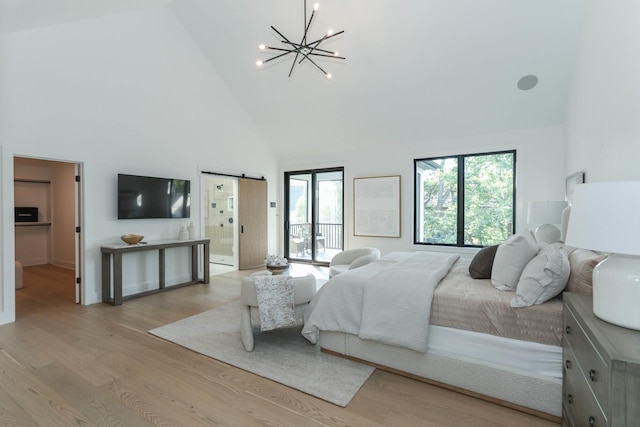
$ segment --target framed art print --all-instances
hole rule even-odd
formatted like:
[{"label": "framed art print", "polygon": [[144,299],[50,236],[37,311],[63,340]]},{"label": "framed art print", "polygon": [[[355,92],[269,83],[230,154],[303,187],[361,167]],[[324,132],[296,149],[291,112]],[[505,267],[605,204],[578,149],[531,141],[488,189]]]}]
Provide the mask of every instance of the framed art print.
[{"label": "framed art print", "polygon": [[401,179],[400,175],[374,177],[354,178],[354,236],[388,237],[401,237],[400,217],[401,212],[400,199]]}]

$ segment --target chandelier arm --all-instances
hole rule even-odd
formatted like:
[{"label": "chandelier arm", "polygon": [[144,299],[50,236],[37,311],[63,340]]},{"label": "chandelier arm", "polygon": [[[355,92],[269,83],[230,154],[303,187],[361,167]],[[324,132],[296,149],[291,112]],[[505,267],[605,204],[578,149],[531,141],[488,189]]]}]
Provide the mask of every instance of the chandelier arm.
[{"label": "chandelier arm", "polygon": [[[334,51],[332,51],[315,47],[313,52],[308,53],[319,56],[324,56],[341,59],[347,59],[341,56],[336,56]],[[294,49],[290,49],[298,51],[306,47],[306,48],[311,49],[310,45],[302,45],[294,43],[290,43],[293,48]],[[265,46],[265,48],[276,50],[285,51],[289,51],[289,49],[270,47],[272,46]],[[328,54],[326,55],[322,55],[314,52],[320,52]],[[286,41],[282,40],[282,43],[288,44]]]},{"label": "chandelier arm", "polygon": [[291,75],[293,71],[295,65],[298,57],[300,53],[299,51],[296,51],[296,55],[293,61],[289,72],[288,77],[291,77]]},{"label": "chandelier arm", "polygon": [[337,56],[333,54],[327,54],[311,52],[307,55],[322,57],[346,60],[346,57],[341,56]]},{"label": "chandelier arm", "polygon": [[279,51],[286,52],[295,52],[299,50],[299,49],[294,46],[295,47],[290,49],[274,47],[269,46],[265,46],[266,49]]},{"label": "chandelier arm", "polygon": [[283,39],[284,39],[287,44],[293,45],[293,43],[283,35],[273,26],[271,26],[272,29]]},{"label": "chandelier arm", "polygon": [[302,40],[302,44],[306,44],[306,38],[310,27],[312,22],[315,15],[315,10],[313,10],[308,22],[308,24],[306,25]]},{"label": "chandelier arm", "polygon": [[328,76],[328,73],[307,55],[304,55],[304,56],[300,61],[299,63],[303,61],[305,59],[309,60],[312,64],[320,70],[326,76]]},{"label": "chandelier arm", "polygon": [[[297,52],[294,50],[288,50],[283,53],[270,58],[264,61],[263,60],[263,64],[267,63],[276,59],[280,58],[289,54],[293,52]],[[281,50],[285,50],[283,49],[278,49]]]},{"label": "chandelier arm", "polygon": [[344,33],[346,31],[342,30],[341,31],[334,33],[330,35],[326,35],[319,39],[309,43],[306,45],[312,45],[318,43],[322,41],[327,40],[336,36]]},{"label": "chandelier arm", "polygon": [[317,52],[325,53],[331,55],[331,56],[336,54],[335,53],[334,51],[330,51],[325,49],[317,48],[317,46],[314,50],[314,53]]}]

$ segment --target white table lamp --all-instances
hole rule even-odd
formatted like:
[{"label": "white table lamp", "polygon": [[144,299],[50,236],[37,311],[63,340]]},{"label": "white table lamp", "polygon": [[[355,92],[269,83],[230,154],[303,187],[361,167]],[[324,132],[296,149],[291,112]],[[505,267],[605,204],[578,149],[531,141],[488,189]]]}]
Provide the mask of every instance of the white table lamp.
[{"label": "white table lamp", "polygon": [[534,201],[529,203],[528,212],[527,223],[531,225],[538,225],[533,234],[538,242],[553,243],[559,241],[561,236],[560,229],[553,224],[560,224],[563,210],[568,206],[567,201]]},{"label": "white table lamp", "polygon": [[640,181],[595,183],[576,185],[567,233],[566,245],[588,249],[611,254],[595,267],[593,274],[593,313],[604,321],[640,331]]}]

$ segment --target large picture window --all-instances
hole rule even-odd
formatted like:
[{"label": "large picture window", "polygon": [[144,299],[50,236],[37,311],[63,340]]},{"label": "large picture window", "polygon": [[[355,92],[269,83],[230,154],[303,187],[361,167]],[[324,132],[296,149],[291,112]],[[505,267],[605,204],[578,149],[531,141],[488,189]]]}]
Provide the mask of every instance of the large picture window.
[{"label": "large picture window", "polygon": [[420,159],[414,160],[415,184],[415,211],[414,216],[415,244],[423,244],[482,247],[497,244],[503,241],[514,232],[515,216],[515,178],[516,151],[509,151]]}]

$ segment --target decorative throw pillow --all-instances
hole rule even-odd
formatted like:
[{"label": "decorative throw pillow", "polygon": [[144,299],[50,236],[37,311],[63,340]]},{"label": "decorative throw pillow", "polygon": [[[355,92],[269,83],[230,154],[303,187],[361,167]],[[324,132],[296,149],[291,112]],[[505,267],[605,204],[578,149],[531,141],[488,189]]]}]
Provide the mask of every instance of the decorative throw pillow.
[{"label": "decorative throw pillow", "polygon": [[597,264],[606,258],[606,256],[586,249],[582,249],[566,246],[568,253],[569,262],[571,267],[568,282],[565,290],[568,292],[575,292],[590,295],[592,294],[592,286],[593,270]]},{"label": "decorative throw pillow", "polygon": [[521,274],[528,262],[537,254],[539,247],[530,231],[525,233],[517,234],[511,236],[504,242],[498,246],[494,260],[491,276],[491,281],[494,287],[500,290],[515,290]]},{"label": "decorative throw pillow", "polygon": [[476,253],[469,266],[469,273],[472,278],[477,279],[491,279],[491,273],[498,245],[493,246],[485,247]]},{"label": "decorative throw pillow", "polygon": [[525,307],[545,302],[561,293],[566,286],[570,271],[568,255],[561,245],[552,244],[546,246],[528,263],[524,269],[517,285],[516,295],[511,301],[511,307]]}]

